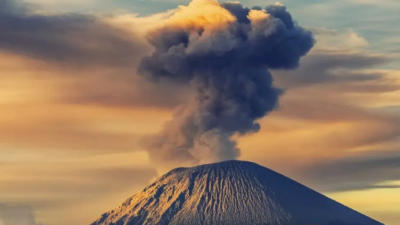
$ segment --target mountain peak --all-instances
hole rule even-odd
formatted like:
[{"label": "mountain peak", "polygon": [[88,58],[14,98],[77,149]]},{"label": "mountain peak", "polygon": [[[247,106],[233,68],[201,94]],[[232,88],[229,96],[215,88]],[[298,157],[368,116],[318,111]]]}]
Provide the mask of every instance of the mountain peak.
[{"label": "mountain peak", "polygon": [[188,168],[178,168],[169,172],[137,194],[125,201],[120,207],[105,214],[91,225],[113,225],[164,224],[189,225],[193,224],[240,225],[247,224],[258,225],[307,225],[311,224],[320,225],[380,225],[382,224],[342,205],[288,178],[280,174],[252,162],[238,161],[228,161]]}]

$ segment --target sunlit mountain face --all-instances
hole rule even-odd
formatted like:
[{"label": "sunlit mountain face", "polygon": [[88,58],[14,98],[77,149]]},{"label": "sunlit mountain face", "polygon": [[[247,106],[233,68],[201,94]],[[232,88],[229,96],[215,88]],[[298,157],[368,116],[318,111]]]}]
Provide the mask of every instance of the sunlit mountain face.
[{"label": "sunlit mountain face", "polygon": [[105,214],[91,225],[100,225],[123,224],[129,225],[144,224],[227,224],[300,225],[313,224],[328,225],[332,224],[343,225],[380,225],[382,224],[338,203],[294,181],[266,168],[250,162],[233,161],[219,163],[190,168],[178,168],[166,174],[142,191],[128,199],[119,207]]}]

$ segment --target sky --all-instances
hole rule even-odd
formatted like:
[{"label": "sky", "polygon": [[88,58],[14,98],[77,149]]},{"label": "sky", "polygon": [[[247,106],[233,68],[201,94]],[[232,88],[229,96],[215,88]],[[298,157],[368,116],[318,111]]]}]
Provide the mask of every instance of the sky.
[{"label": "sky", "polygon": [[[172,15],[179,5],[187,5],[190,1],[170,0],[0,0],[0,219],[6,225],[23,221],[29,225],[89,225],[103,213],[118,206],[126,199],[142,189],[164,172],[153,161],[140,142],[143,137],[159,132],[172,117],[176,106],[186,102],[192,94],[187,85],[178,85],[172,82],[152,83],[137,74],[141,58],[152,53],[153,49],[145,36]],[[399,14],[400,2],[396,0],[340,0],[336,1],[318,0],[281,0],[298,24],[312,32],[317,42],[307,56],[302,57],[298,68],[294,70],[271,70],[276,86],[284,90],[277,108],[267,116],[259,120],[261,127],[259,132],[236,137],[241,153],[238,159],[252,161],[277,171],[306,185],[352,208],[389,225],[398,225],[400,220],[400,63]],[[274,3],[255,0],[240,1],[243,6],[265,6]]]}]

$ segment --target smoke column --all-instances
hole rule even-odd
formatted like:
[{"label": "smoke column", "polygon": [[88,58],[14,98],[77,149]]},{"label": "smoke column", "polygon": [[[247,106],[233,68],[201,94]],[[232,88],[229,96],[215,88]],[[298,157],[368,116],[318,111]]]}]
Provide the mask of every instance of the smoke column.
[{"label": "smoke column", "polygon": [[279,3],[269,6],[264,10],[259,7],[247,8],[237,3],[226,3],[222,4],[212,0],[194,0],[187,6],[182,6],[158,28],[149,33],[148,40],[155,50],[151,55],[143,58],[138,72],[153,82],[168,80],[190,87],[196,93],[187,103],[176,108],[172,120],[167,122],[160,133],[143,138],[142,144],[146,148],[153,163],[159,165],[194,165],[238,158],[241,153],[232,137],[236,134],[241,135],[255,133],[260,130],[260,125],[257,121],[276,108],[282,91],[273,85],[273,78],[267,69],[295,69],[299,64],[300,57],[306,55],[313,46],[315,42],[311,32],[302,28],[295,23],[285,7]]}]

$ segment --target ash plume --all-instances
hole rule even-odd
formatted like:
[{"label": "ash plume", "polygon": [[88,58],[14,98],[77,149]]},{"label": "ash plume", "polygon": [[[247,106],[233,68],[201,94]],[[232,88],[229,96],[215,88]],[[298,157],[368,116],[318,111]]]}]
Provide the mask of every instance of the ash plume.
[{"label": "ash plume", "polygon": [[315,41],[311,32],[297,25],[284,6],[278,3],[268,6],[263,10],[259,7],[247,8],[237,3],[226,3],[222,4],[212,0],[194,0],[187,6],[182,6],[167,20],[148,35],[148,40],[155,50],[151,55],[143,58],[139,68],[139,73],[154,82],[166,80],[190,87],[194,94],[188,102],[177,107],[171,121],[167,122],[160,133],[145,137],[142,143],[149,153],[151,161],[158,165],[194,165],[238,158],[240,153],[235,140],[231,139],[235,135],[244,135],[259,132],[260,124],[256,121],[262,118],[277,107],[279,96],[284,92],[273,85],[273,78],[268,69],[293,69],[298,67],[300,58],[308,53]]}]

